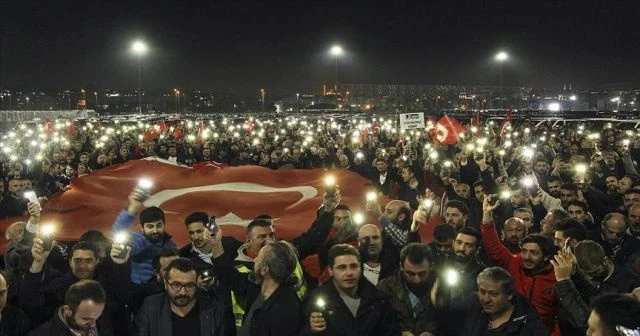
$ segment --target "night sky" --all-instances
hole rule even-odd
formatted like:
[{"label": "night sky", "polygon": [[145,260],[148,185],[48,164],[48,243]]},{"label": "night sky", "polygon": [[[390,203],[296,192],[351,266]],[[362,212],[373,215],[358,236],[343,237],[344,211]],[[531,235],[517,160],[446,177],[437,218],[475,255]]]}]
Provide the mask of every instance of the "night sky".
[{"label": "night sky", "polygon": [[4,0],[0,6],[1,88],[135,88],[137,84],[137,58],[128,51],[131,43],[137,36],[149,43],[150,53],[143,58],[143,88],[193,88],[229,92],[255,92],[263,86],[269,92],[281,94],[302,91],[320,91],[323,83],[332,85],[335,74],[335,62],[327,52],[333,43],[340,43],[347,53],[340,60],[340,81],[345,83],[464,84],[498,85],[499,69],[492,56],[502,48],[512,56],[504,66],[505,85],[561,88],[563,83],[573,83],[574,88],[585,89],[615,85],[640,87],[640,1],[449,1],[382,2],[330,1],[262,1],[258,2],[189,0],[180,1]]}]

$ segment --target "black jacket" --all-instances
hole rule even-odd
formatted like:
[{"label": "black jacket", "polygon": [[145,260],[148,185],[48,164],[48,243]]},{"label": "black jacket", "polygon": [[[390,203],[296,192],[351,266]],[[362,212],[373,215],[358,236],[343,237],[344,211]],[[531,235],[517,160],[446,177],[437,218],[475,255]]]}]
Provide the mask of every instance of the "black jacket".
[{"label": "black jacket", "polygon": [[[300,308],[300,302],[295,291],[290,287],[282,283],[278,288],[263,304],[254,314],[252,321],[246,321],[247,313],[243,317],[243,326],[250,326],[251,336],[278,336],[297,335],[299,331],[301,323]],[[230,287],[234,294],[246,297],[246,303],[247,311],[260,294],[261,286],[248,279],[248,277],[236,270],[228,259],[223,255],[212,260],[217,273],[222,283]]]},{"label": "black jacket", "polygon": [[[64,302],[65,295],[69,287],[79,280],[72,272],[62,274],[46,267],[41,273],[35,273],[27,272],[21,282],[18,297],[19,306],[28,314],[35,326],[48,320]],[[129,278],[130,270],[129,263],[122,265],[116,265],[109,259],[104,259],[96,269],[94,279],[102,285],[107,295],[107,301],[105,310],[99,320],[104,320],[105,325],[114,321],[118,322],[119,330],[126,330],[128,323],[117,318],[123,311],[124,306],[127,302],[127,295],[130,291],[129,286]]]},{"label": "black jacket", "polygon": [[[440,320],[447,326],[442,329],[447,330],[447,335],[473,336],[495,335],[508,336],[538,336],[549,335],[549,332],[538,318],[536,311],[530,303],[523,297],[518,294],[514,294],[512,301],[514,309],[509,320],[497,329],[489,330],[489,318],[484,312],[474,292],[474,295],[467,296],[467,298],[454,303],[455,307],[445,309],[449,312]],[[455,315],[455,319],[450,318]]]},{"label": "black jacket", "polygon": [[26,334],[30,329],[30,324],[29,319],[26,314],[19,309],[11,306],[5,306],[2,310],[2,317],[0,321],[0,335],[5,336],[21,336]]},{"label": "black jacket", "polygon": [[[146,298],[142,306],[135,319],[135,335],[140,336],[172,336],[172,313],[168,295],[165,293],[160,293]],[[224,305],[205,296],[197,296],[198,304],[200,328],[200,336],[224,336],[235,335],[235,328],[233,319],[225,313],[225,309]]]},{"label": "black jacket", "polygon": [[[30,332],[27,336],[68,336],[72,335],[68,327],[60,319],[58,315],[58,311],[56,309],[53,316],[51,319]],[[113,330],[110,324],[105,324],[103,319],[98,319],[96,323],[97,328],[99,336],[113,336],[114,334]]]},{"label": "black jacket", "polygon": [[[392,308],[391,303],[371,284],[361,275],[359,283],[358,294],[361,301],[355,318],[340,296],[335,286],[332,278],[311,293],[305,305],[305,325],[300,335],[320,335],[325,336],[350,335],[364,336],[368,335],[383,336],[401,334],[396,312]],[[327,329],[321,333],[312,333],[310,329],[309,318],[314,309],[317,298],[323,298],[326,303],[323,315],[327,323]]]}]

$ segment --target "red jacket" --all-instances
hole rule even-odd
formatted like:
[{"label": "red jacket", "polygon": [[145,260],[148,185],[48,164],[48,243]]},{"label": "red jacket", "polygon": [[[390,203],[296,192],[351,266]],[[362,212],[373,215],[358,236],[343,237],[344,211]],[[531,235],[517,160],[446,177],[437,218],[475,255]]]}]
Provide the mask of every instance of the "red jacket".
[{"label": "red jacket", "polygon": [[522,267],[523,259],[520,255],[511,254],[509,250],[503,245],[498,236],[494,221],[489,224],[482,224],[481,227],[484,246],[489,257],[509,272],[513,278],[515,287],[517,292],[527,298],[536,310],[541,320],[553,334],[557,334],[558,328],[554,318],[557,312],[558,299],[554,286],[556,280],[554,272],[552,267],[548,267],[544,270],[534,275],[529,274],[527,270]]}]

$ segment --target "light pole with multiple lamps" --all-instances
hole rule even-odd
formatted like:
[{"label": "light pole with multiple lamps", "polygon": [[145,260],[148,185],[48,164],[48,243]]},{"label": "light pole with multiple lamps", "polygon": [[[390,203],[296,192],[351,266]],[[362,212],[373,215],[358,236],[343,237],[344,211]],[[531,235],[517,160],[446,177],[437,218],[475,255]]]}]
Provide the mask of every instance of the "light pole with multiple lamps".
[{"label": "light pole with multiple lamps", "polygon": [[138,55],[138,110],[139,114],[142,114],[141,103],[141,59],[143,55],[147,53],[147,47],[145,43],[139,40],[133,42],[131,48],[134,54]]},{"label": "light pole with multiple lamps", "polygon": [[500,67],[500,92],[501,108],[504,108],[504,89],[503,72],[503,68],[504,62],[508,60],[509,56],[505,51],[499,51],[495,56],[495,60],[499,63]]}]

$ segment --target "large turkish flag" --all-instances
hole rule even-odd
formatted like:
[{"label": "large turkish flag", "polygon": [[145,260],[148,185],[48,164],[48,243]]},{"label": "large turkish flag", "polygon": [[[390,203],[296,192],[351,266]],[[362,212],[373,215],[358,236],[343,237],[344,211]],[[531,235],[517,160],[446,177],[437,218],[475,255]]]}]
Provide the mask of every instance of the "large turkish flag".
[{"label": "large turkish flag", "polygon": [[[315,218],[317,209],[322,203],[324,179],[327,173],[322,170],[273,170],[256,166],[227,167],[214,163],[202,163],[193,167],[179,166],[160,159],[147,160],[135,160],[105,168],[72,181],[70,189],[55,196],[44,205],[41,223],[54,223],[58,228],[54,238],[60,241],[75,241],[88,229],[98,229],[111,237],[111,226],[119,211],[127,206],[127,197],[140,178],[147,178],[153,181],[154,186],[149,199],[144,202],[145,206],[158,206],[164,210],[166,217],[167,231],[180,247],[189,242],[184,222],[185,217],[195,211],[203,211],[215,215],[225,235],[232,235],[243,242],[246,234],[246,226],[256,215],[269,214],[274,218],[278,239],[291,239],[305,231]],[[341,191],[342,201],[356,211],[364,210],[365,196],[370,181],[348,170],[336,170],[329,173],[334,175]],[[20,219],[16,218],[0,223],[3,234],[8,224]],[[132,228],[139,231],[140,227],[137,221]]]}]

